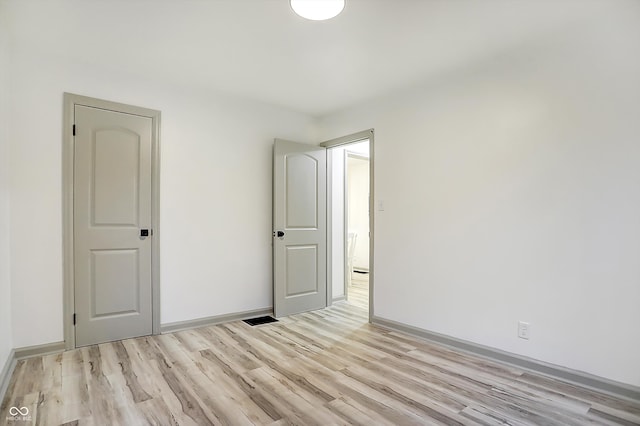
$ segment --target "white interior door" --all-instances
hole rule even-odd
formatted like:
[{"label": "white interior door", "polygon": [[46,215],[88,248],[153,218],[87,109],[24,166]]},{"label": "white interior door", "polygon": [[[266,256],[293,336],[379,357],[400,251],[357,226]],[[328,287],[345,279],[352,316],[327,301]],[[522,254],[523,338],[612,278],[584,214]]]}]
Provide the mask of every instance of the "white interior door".
[{"label": "white interior door", "polygon": [[275,139],[274,149],[273,222],[274,227],[273,246],[274,278],[274,315],[280,317],[311,310],[327,307],[326,268],[327,257],[326,244],[326,148]]},{"label": "white interior door", "polygon": [[152,276],[151,272],[152,242],[152,176],[151,166],[152,144],[152,118],[84,106],[76,105],[74,110],[76,133],[74,147],[74,287],[76,322],[75,330],[76,346],[80,346],[152,334]]}]

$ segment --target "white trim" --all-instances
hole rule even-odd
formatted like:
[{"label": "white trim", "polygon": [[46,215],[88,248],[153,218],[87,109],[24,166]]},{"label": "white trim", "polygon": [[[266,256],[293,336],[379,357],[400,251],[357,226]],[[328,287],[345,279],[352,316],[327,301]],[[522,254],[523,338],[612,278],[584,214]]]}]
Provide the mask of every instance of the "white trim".
[{"label": "white trim", "polygon": [[374,325],[420,338],[493,361],[507,364],[555,379],[564,381],[594,390],[634,401],[640,400],[640,387],[634,386],[597,376],[584,372],[556,365],[505,351],[456,338],[380,317],[374,317],[371,321]]},{"label": "white trim", "polygon": [[[319,145],[328,149],[359,142],[365,140],[369,140],[369,167],[370,175],[369,184],[370,188],[369,205],[369,300],[369,323],[374,317],[374,240],[375,218],[375,163],[374,159],[375,147],[374,128],[362,131],[320,143]],[[332,258],[331,253],[332,244],[330,227],[328,225],[327,234],[327,257],[329,265]],[[327,287],[332,286],[332,281],[329,273],[332,269],[328,268]],[[327,196],[330,197],[330,190],[328,187]]]},{"label": "white trim", "polygon": [[65,342],[55,342],[46,344],[25,347],[12,349],[0,373],[0,404],[3,401],[9,386],[13,374],[18,361],[20,360],[37,356],[41,356],[64,351],[65,347]]},{"label": "white trim", "polygon": [[4,399],[7,390],[14,370],[17,362],[15,355],[15,351],[16,350],[12,349],[3,367],[0,371],[0,405]]},{"label": "white trim", "polygon": [[273,315],[273,308],[271,307],[266,308],[241,312],[208,317],[164,324],[161,327],[161,333],[163,334],[203,327],[210,326],[218,324],[247,319],[258,316]]},{"label": "white trim", "polygon": [[16,360],[19,360],[56,353],[63,352],[65,349],[65,342],[61,340],[60,342],[56,342],[45,344],[30,346],[15,349],[15,356]]},{"label": "white trim", "polygon": [[[337,138],[332,139],[321,143],[319,145],[326,148],[333,148],[338,146],[351,144],[357,142],[367,139],[373,140],[374,136],[374,129],[369,129],[362,131],[358,132]],[[371,155],[371,149],[370,152]]]}]

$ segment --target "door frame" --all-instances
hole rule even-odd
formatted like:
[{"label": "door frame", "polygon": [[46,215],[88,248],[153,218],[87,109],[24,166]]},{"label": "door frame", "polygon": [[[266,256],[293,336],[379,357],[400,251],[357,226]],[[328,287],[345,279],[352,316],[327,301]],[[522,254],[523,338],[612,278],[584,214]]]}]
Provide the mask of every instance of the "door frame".
[{"label": "door frame", "polygon": [[65,350],[76,349],[75,329],[73,318],[75,310],[74,239],[74,138],[73,130],[75,105],[78,105],[146,117],[152,119],[152,148],[151,159],[152,201],[151,205],[153,238],[151,242],[152,250],[151,266],[152,288],[152,334],[160,334],[160,230],[159,223],[160,205],[159,201],[160,187],[160,111],[68,93],[63,94],[63,120],[62,181],[63,233],[62,237],[63,247],[63,323]]},{"label": "door frame", "polygon": [[[374,128],[369,129],[323,142],[319,145],[328,149],[360,142],[369,139],[369,258],[369,323],[374,316],[374,277],[375,273],[374,254],[375,203],[374,166],[374,158],[375,154],[374,143]],[[332,173],[327,173],[327,178],[328,182],[327,189],[327,260],[327,307],[333,303],[332,295],[332,253],[332,223],[331,216],[332,201],[331,193],[333,185],[332,178]],[[327,166],[329,170],[332,166],[331,155],[327,155]]]}]

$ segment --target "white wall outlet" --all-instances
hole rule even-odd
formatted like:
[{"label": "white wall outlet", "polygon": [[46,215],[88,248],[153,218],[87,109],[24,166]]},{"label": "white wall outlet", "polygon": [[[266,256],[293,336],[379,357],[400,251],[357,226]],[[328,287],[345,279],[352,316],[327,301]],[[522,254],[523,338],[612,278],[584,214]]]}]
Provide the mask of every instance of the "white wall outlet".
[{"label": "white wall outlet", "polygon": [[529,340],[530,338],[530,323],[519,321],[518,324],[518,337],[524,339]]}]

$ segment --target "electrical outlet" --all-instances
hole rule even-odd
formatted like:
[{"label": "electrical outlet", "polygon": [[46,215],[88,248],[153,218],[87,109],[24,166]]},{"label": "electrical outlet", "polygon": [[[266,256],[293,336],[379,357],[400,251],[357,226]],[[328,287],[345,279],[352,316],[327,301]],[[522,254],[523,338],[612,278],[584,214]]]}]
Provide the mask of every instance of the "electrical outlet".
[{"label": "electrical outlet", "polygon": [[518,337],[527,340],[531,339],[530,338],[530,323],[519,321],[518,324]]}]

